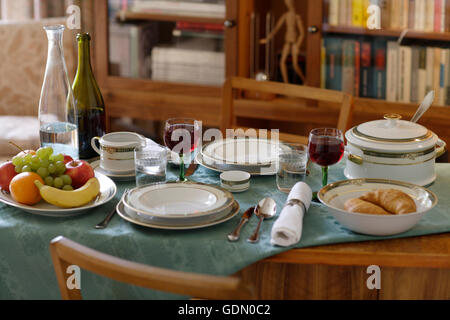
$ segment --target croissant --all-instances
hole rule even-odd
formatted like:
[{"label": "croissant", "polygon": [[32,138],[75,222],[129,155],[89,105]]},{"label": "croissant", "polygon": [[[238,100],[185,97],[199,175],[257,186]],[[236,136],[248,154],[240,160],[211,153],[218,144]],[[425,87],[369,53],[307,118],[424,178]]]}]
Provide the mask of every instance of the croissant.
[{"label": "croissant", "polygon": [[370,214],[389,215],[390,213],[385,210],[381,207],[370,202],[362,200],[358,198],[354,198],[347,200],[344,205],[345,210],[350,212],[365,213]]},{"label": "croissant", "polygon": [[360,197],[360,199],[367,201],[380,206],[386,210],[394,214],[403,214],[415,212],[417,209],[414,200],[407,194],[399,190],[395,189],[382,189],[369,192]]}]

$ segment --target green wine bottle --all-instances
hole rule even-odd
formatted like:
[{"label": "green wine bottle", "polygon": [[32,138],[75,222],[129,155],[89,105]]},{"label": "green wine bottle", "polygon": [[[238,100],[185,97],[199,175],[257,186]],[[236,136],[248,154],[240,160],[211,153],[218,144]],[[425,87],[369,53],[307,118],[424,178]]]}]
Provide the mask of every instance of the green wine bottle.
[{"label": "green wine bottle", "polygon": [[77,34],[78,48],[78,66],[75,78],[72,86],[75,104],[77,111],[77,116],[79,144],[79,155],[80,159],[90,159],[99,155],[91,148],[91,139],[96,136],[102,137],[105,133],[105,108],[104,101],[92,70],[90,60],[90,42],[91,38],[88,33]]}]

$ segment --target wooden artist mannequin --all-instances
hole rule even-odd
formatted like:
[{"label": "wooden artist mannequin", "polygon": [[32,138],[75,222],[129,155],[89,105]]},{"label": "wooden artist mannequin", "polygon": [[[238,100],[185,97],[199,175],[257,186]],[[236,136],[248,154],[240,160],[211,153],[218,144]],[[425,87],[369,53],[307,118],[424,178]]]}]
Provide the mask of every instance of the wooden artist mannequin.
[{"label": "wooden artist mannequin", "polygon": [[278,21],[273,31],[265,38],[260,40],[260,44],[266,44],[272,40],[272,39],[284,24],[286,25],[285,42],[282,50],[282,54],[280,62],[280,67],[284,83],[289,83],[286,61],[290,53],[292,55],[293,65],[295,71],[305,84],[304,76],[298,64],[298,58],[300,47],[303,41],[304,35],[304,30],[301,16],[297,14],[292,0],[285,0],[285,4],[288,10]]}]

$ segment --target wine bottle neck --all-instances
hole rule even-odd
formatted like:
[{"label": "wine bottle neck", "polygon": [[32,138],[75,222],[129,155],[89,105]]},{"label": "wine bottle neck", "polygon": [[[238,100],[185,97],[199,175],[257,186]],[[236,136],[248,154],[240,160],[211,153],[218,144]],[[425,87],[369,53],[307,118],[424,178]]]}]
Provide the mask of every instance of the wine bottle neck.
[{"label": "wine bottle neck", "polygon": [[92,73],[91,65],[90,60],[90,47],[89,40],[79,40],[78,43],[78,72],[88,72]]}]

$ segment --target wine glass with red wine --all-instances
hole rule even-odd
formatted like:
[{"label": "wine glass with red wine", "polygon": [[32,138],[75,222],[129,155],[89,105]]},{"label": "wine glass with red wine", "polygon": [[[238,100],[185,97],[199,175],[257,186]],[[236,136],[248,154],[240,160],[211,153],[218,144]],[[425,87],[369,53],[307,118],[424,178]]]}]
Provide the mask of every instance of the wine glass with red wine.
[{"label": "wine glass with red wine", "polygon": [[311,131],[309,136],[308,151],[311,161],[321,166],[322,168],[322,184],[323,186],[327,185],[328,179],[328,166],[338,163],[342,159],[344,152],[344,140],[342,132],[335,128],[318,128]]},{"label": "wine glass with red wine", "polygon": [[200,136],[200,122],[196,120],[187,118],[173,118],[167,120],[165,124],[164,137],[165,145],[174,152],[179,155],[180,163],[180,170],[179,181],[188,181],[185,177],[185,169],[184,156],[190,154],[197,148]]}]

